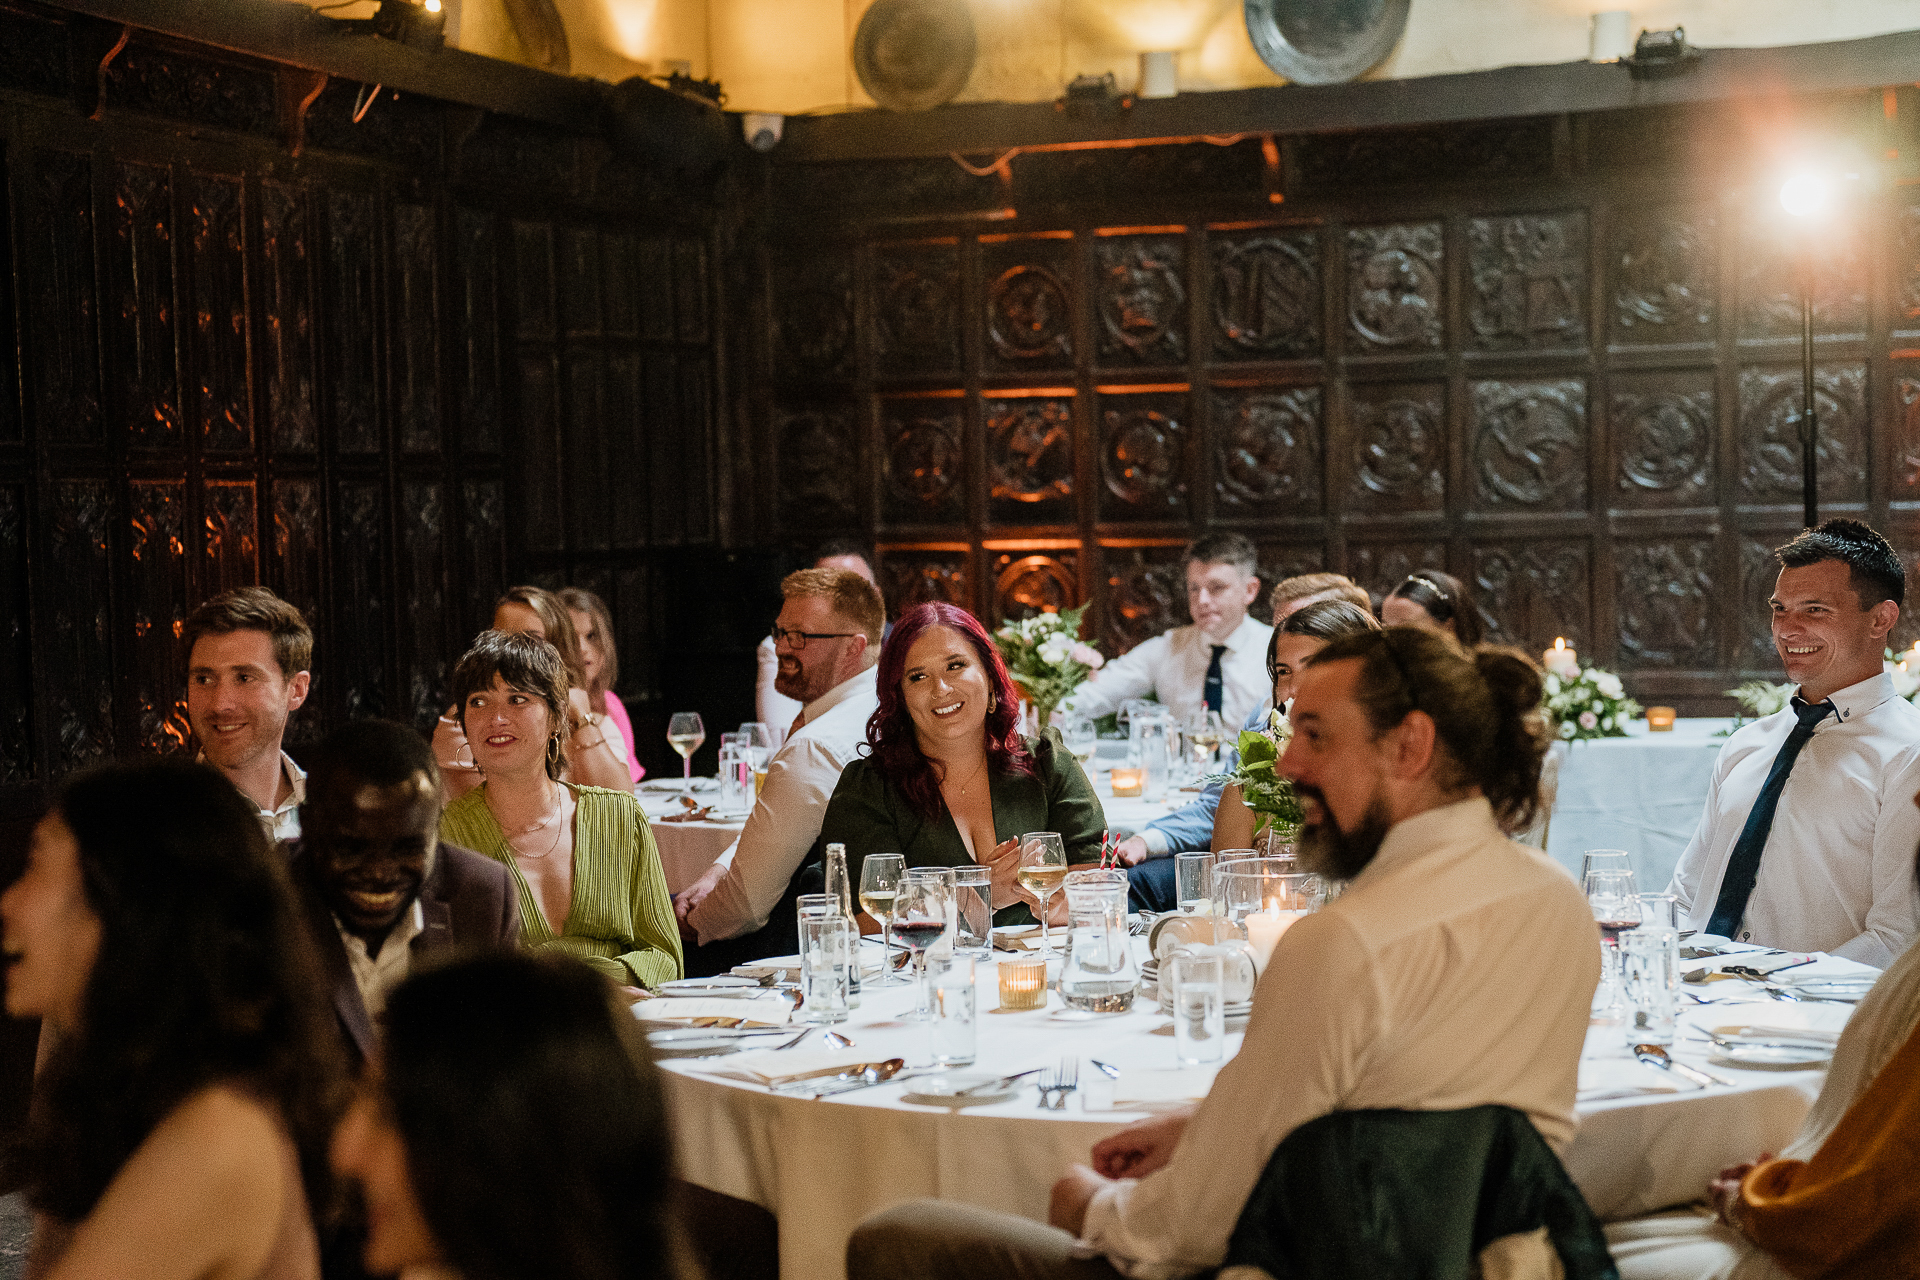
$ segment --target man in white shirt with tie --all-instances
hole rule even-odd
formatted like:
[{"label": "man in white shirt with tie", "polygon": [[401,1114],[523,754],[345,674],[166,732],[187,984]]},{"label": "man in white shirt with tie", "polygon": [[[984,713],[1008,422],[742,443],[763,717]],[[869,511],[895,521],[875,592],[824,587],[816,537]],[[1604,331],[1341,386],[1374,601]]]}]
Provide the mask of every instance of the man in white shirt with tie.
[{"label": "man in white shirt with tie", "polygon": [[1074,713],[1096,718],[1117,711],[1125,701],[1153,694],[1184,725],[1202,708],[1217,711],[1229,732],[1272,692],[1265,662],[1273,628],[1247,615],[1259,591],[1256,550],[1251,542],[1237,533],[1214,533],[1191,543],[1186,551],[1185,576],[1189,609],[1193,622],[1148,639],[1103,667],[1091,681],[1076,691],[1067,706]]},{"label": "man in white shirt with tie", "polygon": [[1702,820],[1674,872],[1671,886],[1690,927],[1704,933],[1796,951],[1827,951],[1885,969],[1906,947],[1920,921],[1914,862],[1920,842],[1920,711],[1895,694],[1882,654],[1904,601],[1903,563],[1881,535],[1858,521],[1834,519],[1775,550],[1781,568],[1771,603],[1774,644],[1797,691],[1789,707],[1744,727],[1730,737],[1715,767]]},{"label": "man in white shirt with tie", "polygon": [[818,836],[827,805],[844,768],[866,740],[866,723],[878,707],[875,671],[885,621],[879,590],[864,576],[843,569],[817,568],[791,573],[782,583],[784,604],[772,631],[779,662],[778,689],[802,709],[788,726],[786,742],[772,758],[753,811],[734,846],[676,898],[689,976],[726,972],[733,964],[794,950],[793,883],[796,872]]},{"label": "man in white shirt with tie", "polygon": [[[756,649],[757,668],[755,698],[757,719],[766,724],[776,750],[784,741],[788,726],[802,706],[777,688],[780,666],[779,654],[771,637],[764,637]],[[817,569],[836,569],[856,573],[879,589],[872,556],[865,543],[853,538],[834,538],[824,543],[817,549],[813,567]],[[882,642],[887,629],[883,625]],[[877,642],[874,655],[877,661]]]}]

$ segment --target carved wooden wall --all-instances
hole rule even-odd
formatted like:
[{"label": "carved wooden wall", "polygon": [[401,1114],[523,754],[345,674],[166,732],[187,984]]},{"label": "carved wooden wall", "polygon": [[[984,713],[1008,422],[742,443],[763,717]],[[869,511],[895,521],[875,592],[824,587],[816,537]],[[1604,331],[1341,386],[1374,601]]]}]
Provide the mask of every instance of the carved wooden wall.
[{"label": "carved wooden wall", "polygon": [[[1704,712],[1744,673],[1776,674],[1762,601],[1772,585],[1765,552],[1799,527],[1797,280],[1761,144],[1813,119],[1880,148],[1913,144],[1914,93],[1779,105],[1754,133],[1738,114],[1643,112],[1334,136],[1266,137],[1015,156],[979,177],[947,158],[773,168],[776,203],[791,213],[767,239],[767,390],[755,405],[780,468],[769,515],[788,538],[859,529],[878,538],[892,606],[947,597],[993,617],[1091,599],[1094,630],[1113,652],[1184,618],[1178,548],[1204,529],[1240,529],[1259,543],[1265,576],[1336,568],[1380,592],[1417,566],[1443,567],[1472,584],[1492,635],[1538,651],[1559,636],[1626,673],[1639,697]],[[1815,293],[1823,513],[1867,517],[1913,554],[1920,542],[1920,187],[1860,195],[1818,238]]]}]

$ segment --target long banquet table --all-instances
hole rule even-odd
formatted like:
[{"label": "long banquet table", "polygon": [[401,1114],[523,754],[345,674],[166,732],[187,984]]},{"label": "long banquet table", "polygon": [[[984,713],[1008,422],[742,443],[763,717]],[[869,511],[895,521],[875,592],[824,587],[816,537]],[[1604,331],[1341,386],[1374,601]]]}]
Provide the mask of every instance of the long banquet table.
[{"label": "long banquet table", "polygon": [[[980,965],[978,1071],[1004,1075],[1075,1056],[1080,1064],[1080,1088],[1062,1112],[1040,1111],[1031,1086],[1004,1102],[953,1110],[903,1101],[910,1086],[899,1081],[823,1100],[776,1095],[758,1086],[713,1075],[726,1059],[675,1059],[664,1064],[683,1175],[699,1185],[765,1206],[779,1219],[782,1276],[792,1280],[842,1277],[846,1239],[860,1219],[909,1198],[938,1197],[1044,1220],[1050,1186],[1070,1162],[1084,1161],[1093,1143],[1144,1113],[1101,1108],[1116,1088],[1091,1067],[1094,1057],[1132,1073],[1175,1066],[1170,1023],[1143,999],[1126,1015],[1070,1021],[1055,996],[1048,1011],[999,1013],[994,966]],[[1579,1135],[1564,1156],[1567,1168],[1603,1220],[1630,1216],[1697,1197],[1718,1169],[1780,1147],[1792,1136],[1824,1077],[1821,1071],[1754,1071],[1713,1064],[1708,1069],[1732,1081],[1732,1087],[1581,1103]],[[925,1061],[923,1028],[902,1018],[911,1005],[910,987],[869,988],[861,1009],[837,1029],[856,1041],[852,1059]],[[1674,1056],[1705,1066],[1704,1046],[1686,1038],[1687,1028],[1782,1016],[1783,1005],[1762,1003],[1688,1007]],[[1653,1071],[1629,1060],[1616,1027],[1597,1027],[1590,1035],[1581,1078],[1615,1080]],[[1831,957],[1819,965],[1842,973],[1865,968]],[[1712,990],[1752,993],[1745,983],[1720,982]],[[1237,1053],[1242,1035],[1229,1032],[1227,1053]],[[1850,1006],[1833,1005],[1830,1021],[1843,1020]],[[1210,1084],[1212,1070],[1193,1068],[1195,1079]]]},{"label": "long banquet table", "polygon": [[1638,886],[1643,893],[1663,891],[1700,818],[1715,762],[1726,739],[1718,735],[1734,722],[1720,719],[1679,719],[1672,732],[1650,733],[1643,722],[1635,722],[1628,736],[1558,745],[1554,750],[1564,753],[1548,834],[1547,853],[1577,877],[1585,850],[1618,849],[1632,853]]}]

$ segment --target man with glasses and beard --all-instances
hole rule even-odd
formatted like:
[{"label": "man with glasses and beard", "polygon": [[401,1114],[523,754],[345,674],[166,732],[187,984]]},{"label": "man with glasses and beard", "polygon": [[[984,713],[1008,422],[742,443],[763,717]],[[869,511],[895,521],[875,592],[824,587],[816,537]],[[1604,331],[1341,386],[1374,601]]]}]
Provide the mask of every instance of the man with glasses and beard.
[{"label": "man with glasses and beard", "polygon": [[849,1247],[850,1280],[915,1280],[919,1277],[1178,1277],[1221,1267],[1235,1222],[1277,1146],[1300,1125],[1340,1110],[1452,1111],[1497,1103],[1523,1112],[1556,1151],[1572,1140],[1577,1069],[1600,963],[1597,929],[1579,890],[1556,864],[1502,835],[1533,812],[1546,742],[1540,671],[1517,651],[1483,648],[1470,655],[1436,634],[1402,628],[1338,639],[1313,658],[1296,682],[1292,738],[1280,766],[1304,802],[1300,862],[1346,887],[1339,897],[1283,934],[1258,984],[1244,1045],[1197,1106],[1140,1122],[1094,1145],[1092,1168],[1074,1165],[1053,1189],[1049,1226],[945,1202],[919,1202],[884,1211],[860,1226]]}]

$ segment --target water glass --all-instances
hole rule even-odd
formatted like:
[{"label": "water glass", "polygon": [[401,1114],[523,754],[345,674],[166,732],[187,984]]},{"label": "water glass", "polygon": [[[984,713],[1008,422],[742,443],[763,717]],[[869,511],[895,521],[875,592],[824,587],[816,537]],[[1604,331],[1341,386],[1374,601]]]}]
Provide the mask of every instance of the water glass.
[{"label": "water glass", "polygon": [[1681,917],[1677,895],[1664,893],[1641,893],[1637,895],[1641,910],[1642,928],[1650,927],[1679,930]]},{"label": "water glass", "polygon": [[1185,914],[1206,914],[1210,907],[1211,891],[1210,882],[1214,856],[1207,851],[1177,853],[1175,857],[1176,899],[1178,910]]},{"label": "water glass", "polygon": [[772,754],[772,740],[769,726],[763,722],[754,721],[741,723],[738,732],[748,750],[750,766],[757,773],[764,773]]},{"label": "water glass", "polygon": [[990,868],[975,865],[957,868],[955,872],[956,898],[953,950],[956,955],[969,955],[979,959],[990,958],[992,947],[992,882]]},{"label": "water glass", "polygon": [[930,1005],[930,1018],[928,1024],[930,1056],[936,1066],[967,1066],[975,1062],[977,1047],[976,1016],[977,1012],[976,961],[973,956],[956,954],[948,959],[929,959],[926,970]]},{"label": "water glass", "polygon": [[1222,1061],[1225,1031],[1223,961],[1219,954],[1198,955],[1176,952],[1165,961],[1172,966],[1173,1013],[1176,1056],[1181,1065],[1203,1065]]},{"label": "water glass", "polygon": [[857,936],[836,906],[828,912],[799,919],[799,935],[803,1002],[799,1014],[803,1022],[831,1024],[846,1021],[849,1016],[849,982]]},{"label": "water glass", "polygon": [[1647,1043],[1669,1046],[1674,1042],[1679,971],[1677,930],[1646,924],[1622,934],[1619,942],[1621,970],[1626,1003],[1625,1038],[1628,1045]]},{"label": "water glass", "polygon": [[722,742],[718,756],[720,788],[717,808],[724,813],[739,813],[750,809],[754,801],[753,772],[748,749],[737,742]]},{"label": "water glass", "polygon": [[1222,849],[1214,853],[1210,878],[1210,889],[1212,900],[1212,914],[1224,918],[1227,910],[1224,897],[1225,887],[1224,874],[1231,863],[1261,856],[1259,851],[1252,848]]}]

